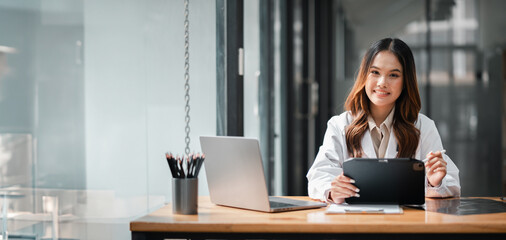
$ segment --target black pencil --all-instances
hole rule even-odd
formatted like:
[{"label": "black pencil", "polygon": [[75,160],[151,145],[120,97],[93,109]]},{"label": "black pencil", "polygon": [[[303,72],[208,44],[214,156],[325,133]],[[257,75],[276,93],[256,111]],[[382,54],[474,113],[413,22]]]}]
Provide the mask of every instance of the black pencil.
[{"label": "black pencil", "polygon": [[197,158],[194,154],[193,156],[193,163],[191,171],[193,176],[196,177],[198,176],[195,174],[195,172],[196,166],[198,165]]},{"label": "black pencil", "polygon": [[195,171],[195,176],[198,176],[200,169],[204,161],[205,157],[205,155],[203,154],[197,158],[198,160],[197,165]]},{"label": "black pencil", "polygon": [[166,159],[168,164],[173,178],[177,177],[177,174],[172,163],[172,157],[170,153],[166,153]]},{"label": "black pencil", "polygon": [[191,178],[192,177],[191,174],[190,170],[191,166],[191,164],[189,156],[186,156],[186,174],[187,178]]},{"label": "black pencil", "polygon": [[183,162],[179,156],[177,160],[178,161],[180,176],[181,178],[185,178],[185,175],[183,166]]},{"label": "black pencil", "polygon": [[177,162],[176,158],[171,154],[171,161],[170,161],[175,173],[175,178],[179,178],[180,174],[178,169]]}]

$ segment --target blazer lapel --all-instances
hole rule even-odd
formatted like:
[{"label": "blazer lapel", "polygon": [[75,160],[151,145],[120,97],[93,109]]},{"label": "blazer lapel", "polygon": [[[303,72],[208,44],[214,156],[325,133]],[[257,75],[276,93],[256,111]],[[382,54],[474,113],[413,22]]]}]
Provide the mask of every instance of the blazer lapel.
[{"label": "blazer lapel", "polygon": [[363,137],[361,142],[362,148],[364,152],[365,156],[361,156],[364,158],[377,158],[372,141],[372,138],[370,134],[370,131],[366,131]]},{"label": "blazer lapel", "polygon": [[395,135],[393,131],[393,126],[392,129],[390,131],[390,135],[386,152],[385,153],[385,158],[395,158],[397,157],[398,149],[398,144]]},{"label": "blazer lapel", "polygon": [[419,143],[415,153],[415,159],[421,160],[425,158],[426,157],[421,155],[420,146],[421,145],[419,141]]}]

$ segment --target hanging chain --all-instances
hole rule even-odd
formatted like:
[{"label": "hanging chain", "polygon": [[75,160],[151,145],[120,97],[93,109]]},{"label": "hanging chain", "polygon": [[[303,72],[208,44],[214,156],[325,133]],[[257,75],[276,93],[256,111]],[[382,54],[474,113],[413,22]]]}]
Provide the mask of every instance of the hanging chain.
[{"label": "hanging chain", "polygon": [[190,109],[189,100],[190,100],[189,91],[190,88],[189,83],[189,66],[190,68],[189,61],[189,0],[185,0],[185,13],[184,11],[185,19],[184,23],[185,31],[185,86],[185,97],[186,103],[185,107],[186,115],[185,119],[186,125],[185,129],[186,135],[185,140],[186,146],[185,151],[186,155],[189,155],[190,151],[189,145],[190,143],[190,137],[189,135],[190,131],[190,127],[189,125],[190,121],[190,117],[189,113]]}]

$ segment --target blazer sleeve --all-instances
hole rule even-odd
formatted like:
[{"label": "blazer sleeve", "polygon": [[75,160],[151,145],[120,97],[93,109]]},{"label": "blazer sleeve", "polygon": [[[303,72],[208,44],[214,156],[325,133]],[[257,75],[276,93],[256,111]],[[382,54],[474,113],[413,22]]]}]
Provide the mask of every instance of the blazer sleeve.
[{"label": "blazer sleeve", "polygon": [[336,116],[330,119],[327,124],[327,129],[321,146],[312,166],[309,170],[306,176],[308,180],[308,196],[313,199],[318,199],[325,202],[328,202],[327,194],[331,187],[331,181],[340,174],[342,173],[342,166],[344,155],[343,151],[344,131],[338,126],[344,124],[338,124],[344,119],[339,119],[342,115],[340,116]]},{"label": "blazer sleeve", "polygon": [[[433,187],[429,185],[427,179],[425,181],[425,197],[460,197],[461,191],[459,176],[459,170],[449,156],[443,153],[443,158],[447,163],[447,175],[443,179],[440,185]],[[422,119],[421,134],[420,144],[422,157],[423,158],[431,151],[439,151],[444,149],[442,143],[440,136],[433,120],[426,117]]]}]

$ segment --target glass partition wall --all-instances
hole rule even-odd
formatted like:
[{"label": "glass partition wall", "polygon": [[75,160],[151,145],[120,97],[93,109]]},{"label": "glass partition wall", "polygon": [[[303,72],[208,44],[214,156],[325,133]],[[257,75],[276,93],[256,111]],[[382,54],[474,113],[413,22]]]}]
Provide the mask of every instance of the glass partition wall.
[{"label": "glass partition wall", "polygon": [[[130,235],[128,228],[128,221],[171,201],[171,179],[164,152],[183,154],[185,147],[184,46],[184,1],[113,1],[81,0],[27,1],[6,0],[0,2],[0,176],[2,220],[2,233],[9,232],[13,238],[20,235],[73,239],[128,239]],[[200,152],[199,135],[216,135],[215,2],[192,0],[189,7],[190,50],[190,150]],[[207,183],[202,180],[198,190],[201,195],[208,195]],[[47,210],[47,204],[56,204],[56,220]],[[204,170],[200,177],[205,179]]]}]

